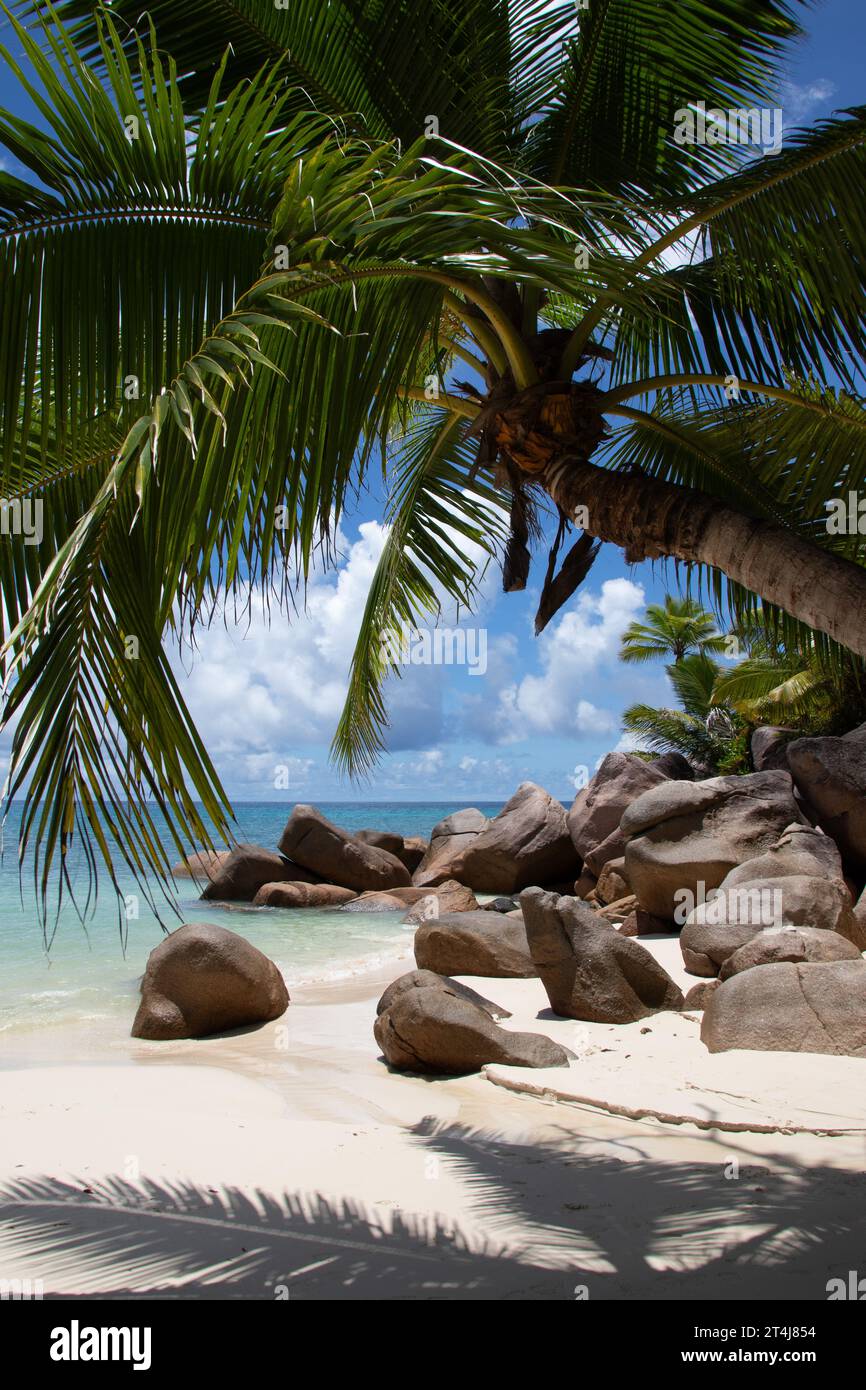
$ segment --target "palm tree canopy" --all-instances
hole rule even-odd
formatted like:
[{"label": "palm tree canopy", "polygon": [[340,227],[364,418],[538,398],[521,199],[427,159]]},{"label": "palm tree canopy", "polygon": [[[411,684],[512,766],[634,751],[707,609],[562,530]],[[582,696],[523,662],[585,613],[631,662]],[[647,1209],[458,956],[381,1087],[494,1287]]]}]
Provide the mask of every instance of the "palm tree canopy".
[{"label": "palm tree canopy", "polygon": [[718,632],[714,615],[704,609],[693,599],[666,595],[664,605],[648,605],[644,622],[634,621],[626,629],[621,640],[620,659],[628,663],[640,663],[667,657],[678,663],[690,653],[719,653],[725,650],[725,638]]},{"label": "palm tree canopy", "polygon": [[749,767],[747,750],[736,742],[738,736],[746,737],[747,728],[736,711],[727,708],[717,695],[719,684],[724,678],[723,669],[704,651],[692,651],[666,665],[666,672],[681,708],[654,707],[644,704],[632,705],[623,712],[623,731],[639,738],[647,751],[658,753],[677,751],[687,757],[697,769],[707,772],[724,771],[746,771]]},{"label": "palm tree canopy", "polygon": [[[246,604],[260,591],[290,612],[294,585],[330,552],[337,522],[358,488],[381,476],[391,531],[364,612],[334,751],[344,768],[363,771],[382,747],[390,664],[379,639],[405,620],[419,622],[446,599],[471,604],[479,575],[466,554],[506,555],[514,585],[524,582],[533,522],[532,479],[550,448],[552,415],[569,435],[569,454],[614,473],[697,489],[759,523],[770,522],[850,576],[863,559],[861,536],[828,536],[824,509],[841,476],[852,490],[866,482],[866,411],[856,392],[866,326],[866,107],[792,133],[777,155],[677,142],[673,115],[701,94],[708,106],[751,107],[772,101],[779,59],[798,31],[793,0],[609,0],[578,11],[571,0],[298,0],[283,10],[265,0],[138,4],[16,0],[14,29],[27,63],[2,55],[34,95],[40,126],[0,111],[0,142],[27,174],[0,173],[0,259],[5,367],[0,384],[0,465],[5,499],[44,498],[46,524],[37,546],[10,534],[0,568],[6,618],[7,721],[15,725],[9,794],[23,794],[22,841],[40,848],[37,879],[44,894],[75,833],[113,873],[114,840],[133,871],[172,893],[155,814],[166,817],[179,852],[231,832],[231,807],[187,710],[164,644],[190,638],[227,597]],[[743,615],[759,602],[748,585],[710,567],[715,596]],[[694,246],[692,259],[670,266],[666,251]],[[722,399],[732,373],[744,400]]]}]

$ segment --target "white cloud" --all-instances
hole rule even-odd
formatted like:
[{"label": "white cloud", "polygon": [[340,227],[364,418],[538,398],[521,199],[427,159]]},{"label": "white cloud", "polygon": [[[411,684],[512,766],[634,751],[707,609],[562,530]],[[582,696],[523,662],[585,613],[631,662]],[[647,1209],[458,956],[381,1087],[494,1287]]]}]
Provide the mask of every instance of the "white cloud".
[{"label": "white cloud", "polygon": [[185,695],[198,728],[227,781],[250,782],[265,792],[272,786],[276,765],[286,765],[299,781],[309,776],[312,764],[298,755],[306,746],[330,742],[343,704],[349,663],[369,586],[386,534],[377,522],[361,524],[357,541],[344,545],[344,558],[338,570],[329,574],[314,572],[303,608],[291,618],[273,610],[269,616],[256,598],[249,617],[235,625],[231,611],[198,636],[198,649],[180,676]]},{"label": "white cloud", "polygon": [[614,714],[587,697],[587,685],[601,668],[616,661],[622,632],[645,605],[644,588],[625,578],[605,580],[599,593],[583,592],[575,606],[542,636],[539,643],[540,674],[526,674],[518,681],[507,683],[499,690],[496,709],[484,712],[488,730],[492,726],[500,743],[516,742],[531,734],[598,735],[612,731],[618,722]]},{"label": "white cloud", "polygon": [[[197,637],[197,649],[191,659],[174,663],[195,722],[227,785],[245,787],[251,796],[269,795],[281,768],[288,768],[291,789],[309,783],[317,762],[302,755],[311,748],[320,749],[319,766],[329,782],[324,752],[333,737],[345,698],[349,666],[373,575],[387,536],[387,528],[374,520],[359,525],[355,541],[340,535],[339,562],[335,570],[314,569],[302,606],[295,615],[264,611],[257,595],[250,611],[237,623],[231,610]],[[422,750],[414,764],[403,767],[400,777],[414,777],[420,784],[439,770],[443,755],[433,747],[443,736],[443,707],[449,676],[440,666],[408,666],[387,683],[386,696],[390,723],[385,735],[389,751]],[[495,565],[481,583],[480,603],[489,607],[494,602],[498,579]],[[446,624],[456,621],[453,606],[440,620]],[[463,623],[475,620],[461,613]]]},{"label": "white cloud", "polygon": [[438,774],[442,768],[444,760],[444,754],[441,749],[435,748],[422,752],[419,757],[408,764],[408,771],[414,775],[421,777]]},{"label": "white cloud", "polygon": [[784,125],[788,126],[801,124],[814,114],[817,110],[825,105],[835,92],[835,84],[826,79],[818,79],[810,83],[800,84],[788,81],[782,84],[781,97]]},{"label": "white cloud", "polygon": [[619,752],[629,753],[641,748],[642,744],[641,737],[627,730],[622,735],[612,751]]}]

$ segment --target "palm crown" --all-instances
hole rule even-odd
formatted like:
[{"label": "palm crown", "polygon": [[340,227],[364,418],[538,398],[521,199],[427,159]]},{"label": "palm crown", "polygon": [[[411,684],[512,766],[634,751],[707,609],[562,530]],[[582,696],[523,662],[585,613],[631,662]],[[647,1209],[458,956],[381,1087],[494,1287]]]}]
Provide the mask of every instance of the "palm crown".
[{"label": "palm crown", "polygon": [[718,632],[713,615],[703,609],[696,600],[666,595],[664,605],[648,605],[644,622],[632,621],[623,634],[620,655],[621,660],[628,663],[641,663],[667,656],[674,662],[681,662],[689,653],[706,654],[720,653],[725,650],[725,638]]},{"label": "palm crown", "polygon": [[[36,82],[41,128],[0,112],[0,140],[30,175],[0,174],[4,368],[1,385],[3,496],[44,500],[45,527],[38,547],[13,534],[1,553],[10,720],[15,728],[9,791],[25,795],[21,842],[37,842],[41,888],[75,832],[112,869],[112,838],[133,870],[171,891],[153,808],[165,815],[179,849],[230,830],[230,806],[173,677],[164,639],[188,640],[228,595],[246,604],[260,589],[285,605],[330,541],[353,491],[379,469],[387,485],[389,534],[364,611],[334,751],[350,772],[365,769],[383,746],[389,664],[380,636],[452,599],[471,605],[477,574],[467,554],[504,555],[507,588],[524,585],[538,506],[561,519],[538,620],[545,622],[590,568],[598,540],[618,544],[630,560],[669,555],[702,570],[739,617],[757,607],[793,635],[806,623],[829,654],[839,642],[866,656],[866,584],[860,536],[827,534],[827,498],[864,481],[866,416],[855,390],[864,337],[866,107],[790,135],[777,155],[675,140],[674,114],[700,99],[709,107],[748,107],[771,100],[778,55],[799,30],[783,0],[560,0],[296,0],[284,10],[265,0],[182,5],[116,0],[109,10],[73,0],[55,6],[19,2],[14,28]],[[584,531],[556,573],[557,548],[571,523]]]}]

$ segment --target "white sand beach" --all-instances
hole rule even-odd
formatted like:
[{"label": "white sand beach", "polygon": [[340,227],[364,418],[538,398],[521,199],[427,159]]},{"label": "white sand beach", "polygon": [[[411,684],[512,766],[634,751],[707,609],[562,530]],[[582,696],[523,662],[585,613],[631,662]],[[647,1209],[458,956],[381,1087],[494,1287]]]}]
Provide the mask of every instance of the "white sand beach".
[{"label": "white sand beach", "polygon": [[[292,990],[291,1008],[279,1022],[210,1040],[150,1043],[73,1026],[7,1036],[0,1080],[0,1275],[43,1282],[45,1297],[484,1299],[665,1298],[826,1298],[825,1282],[863,1263],[866,1136],[860,1060],[739,1053],[704,1060],[702,1073],[691,1077],[694,1123],[682,1119],[683,1094],[667,1032],[697,1030],[697,1017],[657,1016],[616,1030],[551,1018],[538,980],[467,980],[515,1014],[505,1026],[550,1032],[580,1054],[566,1072],[491,1068],[491,1075],[442,1080],[392,1074],[378,1055],[371,1027],[383,985],[412,966],[403,953],[361,977]],[[716,1087],[715,1116],[706,1112],[714,1062],[720,1077],[747,1079],[751,1097],[765,1093],[772,1124],[756,1108],[744,1119],[738,1097]],[[852,1089],[836,1135],[781,1131],[792,1126],[828,1128],[848,1080]],[[797,1075],[796,1106],[785,1111],[786,1079]],[[676,1123],[628,1115],[665,1109]],[[679,1039],[687,1071],[699,1048]],[[670,965],[671,943],[660,939],[651,946]],[[536,1095],[505,1089],[502,1083],[530,1086]]]}]

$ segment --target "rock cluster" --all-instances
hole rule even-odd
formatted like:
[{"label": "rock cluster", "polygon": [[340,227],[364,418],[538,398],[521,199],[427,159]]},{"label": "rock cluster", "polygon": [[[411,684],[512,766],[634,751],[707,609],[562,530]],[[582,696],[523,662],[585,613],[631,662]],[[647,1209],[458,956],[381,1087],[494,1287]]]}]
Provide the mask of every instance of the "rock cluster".
[{"label": "rock cluster", "polygon": [[622,817],[621,830],[629,836],[625,851],[625,866],[629,881],[642,907],[657,916],[673,920],[683,895],[716,889],[731,870],[769,848],[792,822],[804,821],[795,804],[790,776],[777,770],[743,776],[716,777],[701,782],[667,781],[643,794],[628,807]]},{"label": "rock cluster", "polygon": [[[567,1065],[569,1055],[546,1039],[498,1027],[505,1013],[452,977],[540,978],[554,1013],[579,1020],[626,1024],[662,1010],[703,1010],[702,1037],[711,1052],[737,1048],[866,1054],[866,763],[866,725],[839,738],[802,738],[792,729],[759,728],[751,739],[754,773],[700,778],[678,753],[651,760],[625,753],[609,753],[568,810],[538,784],[524,782],[494,818],[475,808],[458,810],[434,826],[429,842],[371,828],[351,834],[308,805],[296,805],[275,850],[253,845],[193,856],[176,870],[198,881],[208,901],[249,902],[255,906],[395,913],[414,933],[416,969],[389,988],[381,1000],[375,1037],[391,1066],[430,1072],[465,1072],[495,1060],[530,1066]],[[209,1031],[278,1016],[288,1001],[278,970],[245,941],[218,928],[186,927],[174,933],[151,955],[134,1030],[141,1037],[203,1036]],[[684,968],[698,979],[686,997],[639,939],[656,933],[678,934]]]},{"label": "rock cluster", "polygon": [[866,947],[866,935],[853,910],[850,893],[844,881],[839,853],[832,839],[810,826],[797,823],[789,826],[765,852],[735,867],[727,874],[712,897],[697,906],[687,915],[680,939],[685,966],[690,973],[708,976],[718,974],[725,961],[754,937],[770,928],[799,927],[836,934],[854,946],[857,953]]}]

